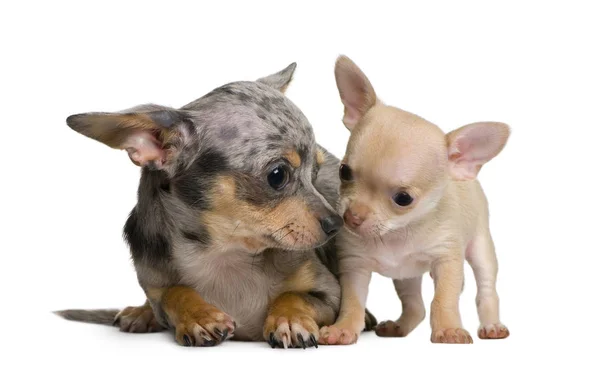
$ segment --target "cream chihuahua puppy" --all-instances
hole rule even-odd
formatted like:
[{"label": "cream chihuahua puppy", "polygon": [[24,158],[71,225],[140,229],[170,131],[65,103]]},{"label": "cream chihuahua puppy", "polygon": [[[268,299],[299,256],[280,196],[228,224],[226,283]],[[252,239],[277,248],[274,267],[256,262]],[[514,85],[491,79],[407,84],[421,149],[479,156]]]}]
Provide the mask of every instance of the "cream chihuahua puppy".
[{"label": "cream chihuahua puppy", "polygon": [[335,74],[338,89],[345,108],[343,122],[351,133],[345,156],[340,167],[341,189],[340,212],[344,214],[345,228],[338,236],[342,297],[341,311],[334,325],[320,329],[320,344],[352,344],[364,327],[365,305],[372,271],[391,278],[402,304],[402,313],[398,321],[387,321],[378,325],[376,331],[379,336],[403,337],[411,332],[425,317],[425,309],[421,292],[422,274],[430,272],[435,282],[435,293],[431,308],[431,341],[437,343],[473,343],[469,332],[463,329],[459,312],[459,297],[462,291],[464,262],[465,258],[473,269],[477,285],[476,303],[480,322],[478,336],[483,339],[507,338],[509,331],[499,320],[499,300],[496,289],[497,263],[494,245],[489,231],[487,199],[476,177],[481,167],[497,155],[504,147],[511,131],[505,123],[485,122],[469,124],[446,134],[435,125],[418,116],[383,103],[378,99],[368,78],[349,58],[342,56],[336,61]]}]

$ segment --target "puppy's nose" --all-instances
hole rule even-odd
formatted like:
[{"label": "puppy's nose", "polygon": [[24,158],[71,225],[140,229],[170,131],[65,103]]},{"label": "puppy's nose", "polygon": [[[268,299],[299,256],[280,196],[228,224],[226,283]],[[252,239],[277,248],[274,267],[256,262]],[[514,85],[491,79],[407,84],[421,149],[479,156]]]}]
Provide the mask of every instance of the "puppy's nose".
[{"label": "puppy's nose", "polygon": [[320,221],[323,231],[328,235],[332,235],[338,232],[342,225],[343,225],[343,221],[342,218],[337,215],[332,215],[324,218]]},{"label": "puppy's nose", "polygon": [[352,228],[356,228],[360,226],[363,222],[364,218],[354,213],[351,209],[347,209],[344,214],[344,220],[346,224]]}]

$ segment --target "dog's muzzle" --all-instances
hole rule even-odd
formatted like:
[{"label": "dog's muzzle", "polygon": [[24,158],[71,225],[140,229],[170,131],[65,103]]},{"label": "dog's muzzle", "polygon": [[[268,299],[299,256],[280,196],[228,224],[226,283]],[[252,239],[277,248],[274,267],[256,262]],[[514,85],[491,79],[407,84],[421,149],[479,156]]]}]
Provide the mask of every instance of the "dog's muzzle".
[{"label": "dog's muzzle", "polygon": [[336,215],[332,215],[324,218],[320,220],[320,223],[323,231],[329,236],[335,235],[340,229],[343,225],[344,221],[340,216]]}]

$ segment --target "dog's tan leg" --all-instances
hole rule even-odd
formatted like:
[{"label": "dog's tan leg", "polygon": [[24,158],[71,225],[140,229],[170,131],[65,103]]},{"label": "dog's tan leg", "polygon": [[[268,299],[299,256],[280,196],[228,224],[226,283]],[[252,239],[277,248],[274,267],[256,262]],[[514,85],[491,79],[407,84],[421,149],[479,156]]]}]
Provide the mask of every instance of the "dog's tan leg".
[{"label": "dog's tan leg", "polygon": [[401,301],[402,307],[402,312],[400,318],[396,321],[385,321],[379,324],[376,329],[376,335],[383,337],[405,337],[420,324],[425,317],[425,308],[422,296],[421,288],[422,282],[422,276],[419,277],[393,281],[397,293]]},{"label": "dog's tan leg", "polygon": [[432,330],[431,341],[435,343],[472,343],[472,339],[468,332],[462,328],[462,324],[459,311],[459,300],[464,274],[464,260],[461,258],[449,258],[437,261],[433,265],[432,271],[434,280],[435,288],[434,298],[431,305],[431,326]]},{"label": "dog's tan leg", "polygon": [[365,326],[365,311],[368,288],[371,277],[371,272],[363,272],[356,269],[352,272],[345,272],[340,275],[340,281],[342,296],[340,313],[334,325],[322,327],[320,333],[319,343],[331,345],[332,344],[341,345],[354,344],[357,340],[359,335]]},{"label": "dog's tan leg", "polygon": [[169,324],[175,328],[175,335],[178,343],[185,346],[213,346],[231,337],[235,329],[235,323],[231,317],[205,301],[194,289],[183,286],[176,286],[171,288],[161,289],[152,289],[147,292],[153,299],[157,299],[167,319]]},{"label": "dog's tan leg", "polygon": [[499,299],[496,288],[496,284],[498,267],[494,244],[490,234],[487,232],[475,238],[470,246],[467,250],[466,258],[473,270],[477,286],[477,291],[476,302],[480,325],[478,332],[479,339],[501,339],[509,336],[509,329],[500,322],[499,313]]},{"label": "dog's tan leg", "polygon": [[135,307],[127,307],[118,313],[115,319],[114,324],[119,326],[120,330],[124,332],[138,333],[155,332],[164,330],[164,327],[159,324],[156,318],[148,300],[141,306]]}]

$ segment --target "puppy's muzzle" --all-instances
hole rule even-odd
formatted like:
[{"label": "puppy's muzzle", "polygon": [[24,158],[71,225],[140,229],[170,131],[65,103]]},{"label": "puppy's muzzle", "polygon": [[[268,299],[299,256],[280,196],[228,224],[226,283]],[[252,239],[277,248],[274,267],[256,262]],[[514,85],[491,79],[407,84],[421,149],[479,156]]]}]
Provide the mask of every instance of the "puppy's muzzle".
[{"label": "puppy's muzzle", "polygon": [[320,220],[320,224],[322,229],[326,235],[331,236],[335,235],[339,231],[343,224],[343,220],[340,216],[336,215],[330,215]]},{"label": "puppy's muzzle", "polygon": [[358,228],[363,222],[364,221],[364,217],[354,212],[350,209],[347,209],[344,214],[344,220],[346,224],[350,227],[354,229]]}]

